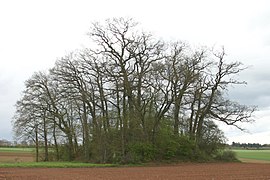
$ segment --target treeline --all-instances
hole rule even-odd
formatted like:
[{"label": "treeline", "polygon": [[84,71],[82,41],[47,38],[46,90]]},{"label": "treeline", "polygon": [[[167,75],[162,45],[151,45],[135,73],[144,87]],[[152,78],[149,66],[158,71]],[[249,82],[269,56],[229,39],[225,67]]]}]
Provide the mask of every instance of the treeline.
[{"label": "treeline", "polygon": [[14,143],[10,141],[4,139],[0,139],[0,145],[1,147],[8,146],[12,146]]},{"label": "treeline", "polygon": [[[137,162],[170,159],[196,159],[204,157],[211,158],[224,143],[224,135],[213,121],[221,121],[226,124],[238,126],[237,122],[249,122],[255,107],[250,107],[233,102],[226,98],[227,86],[246,83],[233,78],[245,69],[240,62],[225,62],[225,50],[216,51],[205,48],[194,49],[182,42],[166,42],[159,40],[149,33],[141,31],[133,20],[120,18],[106,21],[104,24],[94,23],[88,35],[91,39],[92,47],[73,52],[55,62],[55,66],[47,72],[38,72],[25,82],[25,89],[20,100],[16,104],[17,111],[13,121],[15,135],[19,138],[30,140],[35,143],[38,161],[39,147],[43,147],[42,156],[44,161],[53,160],[78,160],[100,162]],[[51,146],[55,150],[48,150]]]},{"label": "treeline", "polygon": [[270,148],[270,144],[266,144],[254,143],[246,143],[232,142],[231,147],[235,148],[239,148],[252,149],[266,148]]}]

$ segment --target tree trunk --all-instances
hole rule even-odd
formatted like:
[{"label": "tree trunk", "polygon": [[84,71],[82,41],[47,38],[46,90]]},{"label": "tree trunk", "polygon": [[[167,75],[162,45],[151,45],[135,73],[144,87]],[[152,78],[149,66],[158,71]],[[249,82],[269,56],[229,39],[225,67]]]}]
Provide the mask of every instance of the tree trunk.
[{"label": "tree trunk", "polygon": [[43,124],[44,138],[44,146],[45,150],[44,157],[44,161],[48,161],[49,160],[48,145],[47,131],[46,124],[46,117],[44,114],[43,120]]},{"label": "tree trunk", "polygon": [[56,156],[56,160],[59,161],[60,159],[58,146],[56,134],[56,122],[54,122],[53,133],[54,142],[55,146]]},{"label": "tree trunk", "polygon": [[72,135],[69,131],[69,133],[67,133],[68,139],[68,160],[71,161],[74,159],[74,154],[73,139]]},{"label": "tree trunk", "polygon": [[35,142],[36,154],[35,159],[36,157],[36,162],[39,162],[39,147],[38,132],[38,127],[39,126],[35,125]]}]

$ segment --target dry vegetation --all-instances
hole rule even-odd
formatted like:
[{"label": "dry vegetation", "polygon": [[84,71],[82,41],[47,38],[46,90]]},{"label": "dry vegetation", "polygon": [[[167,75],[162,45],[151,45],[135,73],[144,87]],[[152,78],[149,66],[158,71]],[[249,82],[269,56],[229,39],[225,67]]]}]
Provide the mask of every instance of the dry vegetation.
[{"label": "dry vegetation", "polygon": [[0,163],[11,163],[28,162],[33,162],[34,160],[34,154],[31,152],[0,152]]}]

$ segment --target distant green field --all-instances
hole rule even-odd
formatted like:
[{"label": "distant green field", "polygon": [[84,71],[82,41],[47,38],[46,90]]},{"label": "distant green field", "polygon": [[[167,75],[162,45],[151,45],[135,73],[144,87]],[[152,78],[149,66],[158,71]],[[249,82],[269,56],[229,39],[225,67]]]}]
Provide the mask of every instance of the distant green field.
[{"label": "distant green field", "polygon": [[270,150],[248,150],[236,149],[238,150],[234,150],[232,151],[236,152],[237,158],[250,159],[259,160],[270,161]]},{"label": "distant green field", "polygon": [[24,148],[10,147],[0,147],[0,152],[14,152],[19,153],[20,152],[24,153],[25,152],[34,152],[35,150],[35,148]]}]

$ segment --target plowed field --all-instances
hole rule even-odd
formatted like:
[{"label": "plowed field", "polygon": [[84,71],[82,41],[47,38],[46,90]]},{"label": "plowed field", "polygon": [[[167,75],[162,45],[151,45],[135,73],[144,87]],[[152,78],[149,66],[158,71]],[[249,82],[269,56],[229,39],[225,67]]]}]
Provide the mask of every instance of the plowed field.
[{"label": "plowed field", "polygon": [[25,152],[19,152],[21,153],[15,152],[0,152],[0,163],[15,162],[15,163],[18,162],[32,162],[34,161],[34,157],[33,153]]},{"label": "plowed field", "polygon": [[194,163],[183,163],[183,164],[167,166],[139,167],[126,167],[104,168],[0,168],[0,180],[4,180],[21,179],[19,180],[59,179],[64,180],[83,179],[102,180],[100,179],[120,180],[133,179],[138,180],[142,180],[146,179],[150,180],[165,179],[173,179],[171,180],[180,179],[187,179],[191,180],[204,179],[216,180],[225,179],[240,179],[244,180],[251,179],[270,179],[270,164],[260,163]]}]

